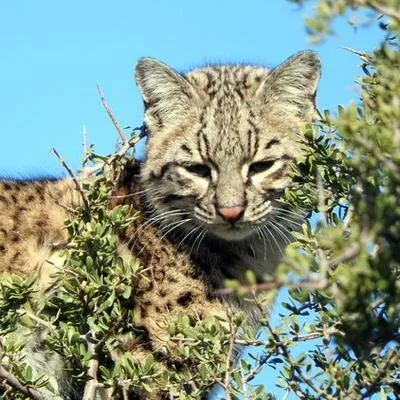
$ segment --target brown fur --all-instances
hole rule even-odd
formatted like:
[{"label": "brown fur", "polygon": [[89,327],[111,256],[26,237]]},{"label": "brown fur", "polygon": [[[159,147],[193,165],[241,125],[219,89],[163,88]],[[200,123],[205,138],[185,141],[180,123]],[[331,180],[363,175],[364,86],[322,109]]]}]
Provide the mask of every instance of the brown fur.
[{"label": "brown fur", "polygon": [[41,275],[42,269],[51,252],[50,245],[59,243],[68,240],[67,233],[64,227],[64,222],[67,217],[66,211],[62,206],[70,206],[75,195],[69,182],[65,181],[16,182],[11,181],[1,181],[0,186],[0,272],[5,271],[23,275],[30,275],[34,273]]},{"label": "brown fur", "polygon": [[[145,120],[150,136],[147,158],[141,169],[140,184],[143,193],[140,199],[127,197],[140,207],[145,217],[136,221],[121,238],[120,255],[125,259],[137,254],[148,269],[147,275],[140,280],[137,295],[136,325],[143,328],[145,341],[125,345],[138,356],[162,352],[169,340],[164,324],[168,316],[182,312],[195,318],[226,313],[227,305],[215,298],[215,290],[223,286],[226,279],[236,279],[245,283],[246,270],[251,269],[260,280],[268,273],[274,272],[282,254],[282,250],[291,239],[290,229],[300,221],[293,213],[282,207],[283,191],[292,184],[288,173],[290,165],[301,153],[301,125],[311,122],[315,104],[315,96],[320,74],[320,64],[316,54],[305,52],[292,57],[274,71],[251,66],[227,66],[204,68],[182,75],[156,60],[144,59],[137,64],[136,78],[145,102]],[[0,185],[0,270],[26,275],[38,273],[44,289],[48,283],[48,276],[53,264],[60,265],[54,244],[68,240],[63,223],[67,215],[66,208],[73,206],[79,197],[72,184],[66,181],[54,182],[17,183],[4,181]],[[131,194],[137,190],[136,181],[128,175],[120,189],[120,194]],[[239,218],[233,222],[223,217],[223,210],[243,210]],[[146,218],[154,218],[154,226],[147,226]]]},{"label": "brown fur", "polygon": [[[187,252],[177,250],[155,227],[148,226],[145,218],[138,218],[122,237],[119,249],[120,256],[127,260],[138,254],[147,271],[138,284],[135,295],[136,305],[134,325],[143,331],[142,341],[137,340],[133,343],[122,341],[121,350],[130,350],[138,360],[145,360],[150,353],[161,362],[157,368],[166,368],[162,361],[167,357],[166,352],[169,348],[168,358],[170,362],[174,360],[173,346],[177,345],[171,342],[165,328],[171,317],[182,313],[196,320],[201,319],[208,315],[217,315],[224,316],[226,310],[218,300],[212,298],[210,289],[205,281],[199,280],[197,269]],[[68,210],[79,202],[79,195],[71,181],[16,182],[3,180],[0,184],[0,248],[2,252],[0,259],[0,272],[10,272],[23,276],[38,275],[41,290],[46,290],[51,281],[49,277],[56,267],[62,267],[64,260],[57,256],[57,248],[68,242],[68,236],[63,224],[68,215]],[[138,205],[137,197],[125,196],[128,188],[122,185],[116,194],[116,198],[123,198],[121,202],[114,201],[112,207],[120,203]],[[157,399],[164,398],[162,393],[151,395],[140,394],[140,398]],[[132,185],[137,177],[131,177],[129,190],[136,191]],[[97,398],[109,399],[110,394],[104,393]]]}]

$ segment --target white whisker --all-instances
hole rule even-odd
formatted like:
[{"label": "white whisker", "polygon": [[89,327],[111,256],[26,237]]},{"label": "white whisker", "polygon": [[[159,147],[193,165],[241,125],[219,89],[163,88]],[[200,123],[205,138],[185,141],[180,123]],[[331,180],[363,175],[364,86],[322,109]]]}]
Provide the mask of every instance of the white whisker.
[{"label": "white whisker", "polygon": [[184,243],[186,238],[190,237],[190,235],[194,233],[198,230],[201,229],[201,226],[197,226],[193,228],[183,237],[183,238],[178,244],[176,247],[178,250],[183,243]]},{"label": "white whisker", "polygon": [[295,220],[281,216],[282,215],[274,215],[274,218],[278,218],[285,221],[290,222],[288,223],[297,227],[301,227],[303,225],[299,222],[296,222]]},{"label": "white whisker", "polygon": [[287,242],[287,244],[289,244],[293,241],[288,237],[288,235],[283,232],[280,228],[281,228],[281,224],[280,226],[276,221],[271,220],[273,219],[269,220],[269,222],[272,226],[273,226],[277,233],[281,236],[283,240]]},{"label": "white whisker", "polygon": [[266,224],[261,227],[263,231],[265,228],[265,231],[273,240],[276,245],[277,248],[283,256],[283,252],[281,248],[281,247],[275,237],[273,233]]},{"label": "white whisker", "polygon": [[155,214],[155,215],[144,222],[129,240],[127,244],[129,246],[130,246],[134,238],[135,240],[132,245],[133,247],[136,245],[138,238],[139,240],[140,235],[144,230],[169,218],[178,217],[185,215],[188,213],[182,210],[178,209],[176,210],[169,210],[159,214]]},{"label": "white whisker", "polygon": [[[192,219],[190,218],[186,218],[188,219],[181,220],[170,224],[166,226],[165,229],[170,228],[162,235],[161,240],[174,230],[178,228],[180,226],[191,221]],[[164,228],[160,230],[164,231]]]},{"label": "white whisker", "polygon": [[272,252],[272,247],[270,242],[268,238],[265,234],[262,229],[259,225],[255,225],[256,229],[260,239],[261,237],[262,239],[264,250],[264,260],[268,259],[267,258],[267,254],[266,243],[268,243],[268,245],[271,249]]},{"label": "white whisker", "polygon": [[198,249],[199,251],[199,247],[204,237],[207,232],[203,227],[200,228],[202,228],[199,233],[196,237],[194,241],[193,242],[192,246],[191,246],[189,254],[192,254],[193,249],[197,241],[198,243],[196,249],[195,255],[197,255]]}]

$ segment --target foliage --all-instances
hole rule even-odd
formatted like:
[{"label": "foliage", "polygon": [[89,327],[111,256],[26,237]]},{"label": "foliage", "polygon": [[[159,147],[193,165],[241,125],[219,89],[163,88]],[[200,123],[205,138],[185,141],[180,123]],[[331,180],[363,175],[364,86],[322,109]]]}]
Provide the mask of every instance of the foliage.
[{"label": "foliage", "polygon": [[[305,155],[293,172],[296,185],[286,192],[287,203],[313,215],[299,233],[295,231],[296,242],[289,246],[277,276],[257,286],[249,273],[249,287],[239,288],[232,282],[225,293],[238,293],[262,311],[272,302],[277,288],[288,287],[291,296],[283,304],[285,310],[279,326],[272,326],[268,315],[261,319],[262,336],[246,323],[243,315],[229,315],[226,321],[212,317],[194,323],[182,315],[169,325],[169,333],[175,342],[182,364],[163,370],[152,357],[140,361],[127,352],[120,356],[116,365],[112,366],[113,351],[127,333],[133,341],[142,334],[133,324],[132,305],[135,300],[135,285],[146,267],[139,260],[125,261],[116,255],[117,236],[138,216],[128,205],[109,209],[108,203],[114,184],[130,157],[125,157],[137,140],[134,132],[118,156],[99,157],[89,148],[86,160],[102,166],[95,173],[91,186],[82,181],[84,201],[67,223],[72,246],[65,250],[67,270],[57,275],[57,287],[45,297],[36,296],[36,281],[5,275],[0,282],[1,376],[6,370],[26,388],[25,392],[8,381],[0,391],[3,399],[54,398],[58,383],[50,376],[44,375],[29,354],[29,346],[21,336],[34,329],[42,339],[41,346],[49,355],[68,359],[73,382],[82,382],[84,400],[92,399],[94,385],[113,392],[121,391],[126,394],[133,389],[152,394],[157,388],[181,399],[196,399],[212,382],[221,388],[226,399],[275,399],[273,382],[265,386],[254,383],[262,370],[277,369],[280,374],[279,386],[301,399],[365,399],[379,393],[381,399],[395,399],[400,397],[400,267],[400,73],[400,58],[397,38],[400,28],[400,4],[398,0],[323,0],[318,2],[315,17],[306,20],[308,31],[317,42],[332,33],[332,22],[337,16],[365,11],[370,23],[379,23],[386,36],[381,46],[371,53],[352,50],[360,60],[363,76],[359,78],[361,101],[346,108],[339,106],[336,112],[325,111],[314,126],[307,127],[304,138]],[[249,346],[250,356],[235,363],[236,346]],[[290,0],[301,5],[306,0]]]}]

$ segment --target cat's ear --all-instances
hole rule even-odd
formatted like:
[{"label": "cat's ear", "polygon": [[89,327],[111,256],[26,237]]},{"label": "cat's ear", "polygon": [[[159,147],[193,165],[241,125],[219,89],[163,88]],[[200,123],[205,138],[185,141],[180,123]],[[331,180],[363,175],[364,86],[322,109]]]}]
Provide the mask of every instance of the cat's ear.
[{"label": "cat's ear", "polygon": [[321,63],[316,53],[309,51],[304,51],[291,57],[275,69],[269,72],[266,78],[262,83],[257,91],[257,95],[261,97],[267,108],[271,113],[281,117],[293,115],[306,122],[311,122],[315,109],[315,101],[317,89],[321,74]]},{"label": "cat's ear", "polygon": [[184,116],[190,106],[192,100],[195,96],[195,91],[189,82],[181,75],[163,63],[157,60],[149,58],[141,58],[136,67],[136,82],[142,94],[145,105],[146,113],[146,122],[151,130],[158,127],[159,128],[178,120]]}]

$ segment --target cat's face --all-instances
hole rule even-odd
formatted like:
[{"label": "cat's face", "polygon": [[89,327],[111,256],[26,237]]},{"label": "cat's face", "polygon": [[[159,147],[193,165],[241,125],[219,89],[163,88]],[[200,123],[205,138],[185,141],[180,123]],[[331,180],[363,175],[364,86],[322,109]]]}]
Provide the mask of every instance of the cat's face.
[{"label": "cat's face", "polygon": [[226,240],[241,240],[253,234],[268,235],[268,227],[282,226],[292,217],[283,211],[281,202],[285,188],[291,185],[290,164],[301,154],[300,129],[305,122],[310,122],[314,107],[315,94],[320,74],[320,63],[314,53],[307,52],[290,59],[274,71],[252,67],[214,67],[193,71],[184,77],[158,61],[146,59],[140,61],[137,68],[137,82],[142,91],[146,108],[145,121],[151,133],[147,158],[142,170],[142,179],[145,199],[150,209],[154,210],[154,220],[161,224],[165,232],[178,232],[195,236],[208,232]]}]

